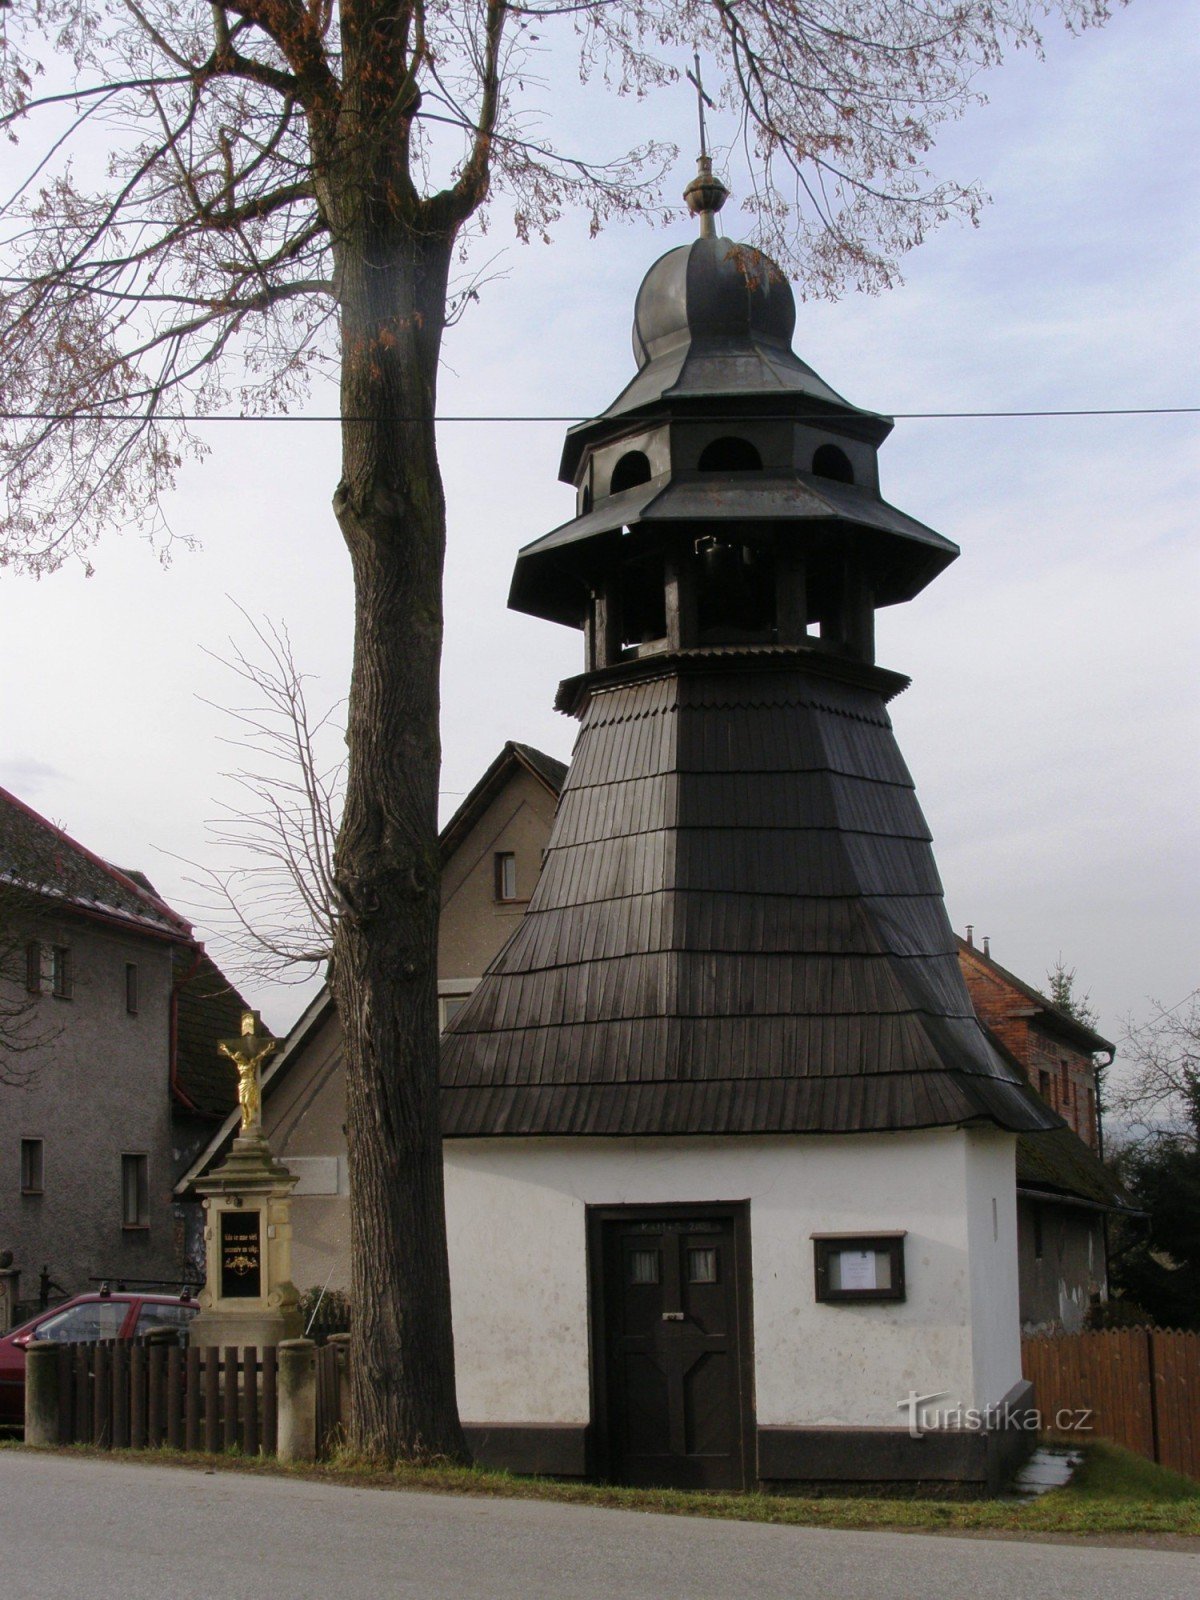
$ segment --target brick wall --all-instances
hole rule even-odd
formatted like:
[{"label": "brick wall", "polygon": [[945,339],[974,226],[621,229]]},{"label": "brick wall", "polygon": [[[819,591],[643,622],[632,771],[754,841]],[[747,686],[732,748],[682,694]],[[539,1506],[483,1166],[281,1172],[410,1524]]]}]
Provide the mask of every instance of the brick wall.
[{"label": "brick wall", "polygon": [[1055,1034],[1052,1017],[1040,1012],[1028,995],[1008,982],[976,949],[959,947],[960,968],[978,1016],[1025,1068],[1031,1084],[1090,1148],[1097,1149],[1096,1084],[1092,1057]]}]

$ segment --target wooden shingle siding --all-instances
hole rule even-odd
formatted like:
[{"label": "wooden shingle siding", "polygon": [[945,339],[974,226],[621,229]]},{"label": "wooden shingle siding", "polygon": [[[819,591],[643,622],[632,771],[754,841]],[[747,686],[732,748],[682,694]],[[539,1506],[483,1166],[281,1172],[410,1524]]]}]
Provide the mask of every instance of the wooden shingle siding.
[{"label": "wooden shingle siding", "polygon": [[1056,1124],[980,1029],[961,976],[927,830],[887,716],[885,674],[875,687],[828,678],[801,656],[738,670],[696,654],[645,664],[642,680],[594,686],[550,838],[544,868],[523,920],[447,1033],[443,1049],[443,1122],[447,1135],[858,1131],[951,1125],[982,1117],[1019,1130]]}]

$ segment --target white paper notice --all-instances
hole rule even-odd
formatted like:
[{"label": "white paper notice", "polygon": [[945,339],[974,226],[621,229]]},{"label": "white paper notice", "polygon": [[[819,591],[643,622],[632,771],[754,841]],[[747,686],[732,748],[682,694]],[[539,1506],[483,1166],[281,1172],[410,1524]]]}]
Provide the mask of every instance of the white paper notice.
[{"label": "white paper notice", "polygon": [[841,1287],[842,1291],[851,1290],[875,1290],[877,1286],[876,1255],[874,1251],[841,1250],[839,1254]]}]

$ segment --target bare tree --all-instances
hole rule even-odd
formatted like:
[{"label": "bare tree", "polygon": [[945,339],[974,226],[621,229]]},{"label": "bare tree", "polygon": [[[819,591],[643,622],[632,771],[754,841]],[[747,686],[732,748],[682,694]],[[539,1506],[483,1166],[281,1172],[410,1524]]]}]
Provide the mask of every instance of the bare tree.
[{"label": "bare tree", "polygon": [[30,1082],[43,1062],[39,1052],[62,1031],[48,1018],[40,982],[42,945],[55,914],[70,903],[71,880],[53,846],[53,836],[23,808],[0,790],[0,1085],[21,1086]]},{"label": "bare tree", "polygon": [[1182,1140],[1200,1148],[1200,988],[1171,1008],[1154,1001],[1155,1011],[1147,1021],[1136,1023],[1130,1018],[1121,1050],[1128,1068],[1121,1088],[1115,1096],[1115,1105],[1133,1121],[1137,1144]]},{"label": "bare tree", "polygon": [[266,621],[260,625],[242,611],[244,626],[229,644],[229,656],[215,656],[237,679],[244,702],[218,708],[233,722],[234,735],[226,741],[236,751],[240,765],[222,774],[230,792],[206,831],[220,867],[193,867],[192,883],[204,896],[203,919],[230,952],[231,960],[247,978],[302,982],[331,962],[341,907],[333,855],[347,776],[341,701],[315,713],[310,707],[307,675],[299,670],[286,626]]},{"label": "bare tree", "polygon": [[[1106,20],[1112,0],[388,0],[25,0],[0,12],[0,118],[14,137],[39,113],[48,129],[43,155],[8,204],[0,373],[6,503],[0,529],[3,560],[35,573],[87,552],[102,525],[138,520],[165,541],[160,505],[186,449],[199,449],[186,417],[234,404],[251,413],[293,405],[325,361],[340,381],[342,468],[333,508],[352,561],[356,606],[347,788],[334,868],[339,907],[332,980],[345,1038],[354,1292],[354,1443],[385,1455],[464,1454],[455,1405],[436,1079],[438,673],[445,516],[433,430],[438,364],[456,252],[495,194],[507,193],[519,236],[546,236],[567,207],[584,207],[595,229],[614,216],[656,214],[673,151],[652,143],[612,156],[558,149],[539,115],[550,75],[567,59],[595,93],[642,95],[675,79],[693,45],[713,64],[710,92],[734,117],[754,170],[758,240],[816,293],[891,282],[899,256],[948,215],[977,217],[979,193],[933,174],[928,160],[937,127],[979,98],[976,78],[1010,45],[1040,46],[1038,26],[1053,13],[1075,28]],[[104,169],[92,154],[100,140],[111,150]]]},{"label": "bare tree", "polygon": [[0,882],[0,1085],[21,1086],[31,1081],[41,1063],[36,1053],[61,1030],[49,1026],[41,996],[28,982],[28,966],[46,913],[41,897],[29,891],[24,882],[7,880]]}]

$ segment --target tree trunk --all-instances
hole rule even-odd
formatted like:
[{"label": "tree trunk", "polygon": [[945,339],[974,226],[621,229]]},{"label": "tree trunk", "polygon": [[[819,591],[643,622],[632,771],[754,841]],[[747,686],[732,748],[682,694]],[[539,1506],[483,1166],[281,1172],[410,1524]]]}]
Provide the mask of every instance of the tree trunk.
[{"label": "tree trunk", "polygon": [[354,662],[348,716],[349,768],[344,818],[336,852],[336,878],[344,903],[334,954],[332,983],[344,1039],[351,1216],[353,1324],[353,1448],[375,1457],[468,1459],[456,1406],[438,1095],[437,939],[440,871],[437,831],[439,697],[445,509],[434,439],[436,376],[452,237],[418,237],[372,226],[365,205],[338,245],[342,323],[343,475],[333,503],[353,563],[356,603]]}]

